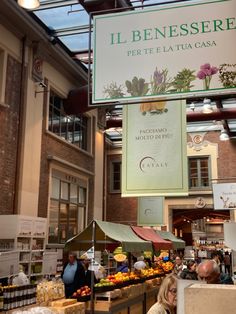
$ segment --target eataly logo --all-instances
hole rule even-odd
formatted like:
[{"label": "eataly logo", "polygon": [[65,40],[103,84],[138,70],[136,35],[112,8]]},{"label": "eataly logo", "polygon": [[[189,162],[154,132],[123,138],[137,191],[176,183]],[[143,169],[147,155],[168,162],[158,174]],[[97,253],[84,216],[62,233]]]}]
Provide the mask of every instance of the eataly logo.
[{"label": "eataly logo", "polygon": [[148,156],[146,156],[142,158],[139,163],[139,168],[141,171],[145,173],[156,168],[166,168],[168,167],[168,163],[167,162],[163,162],[157,161],[154,157]]}]

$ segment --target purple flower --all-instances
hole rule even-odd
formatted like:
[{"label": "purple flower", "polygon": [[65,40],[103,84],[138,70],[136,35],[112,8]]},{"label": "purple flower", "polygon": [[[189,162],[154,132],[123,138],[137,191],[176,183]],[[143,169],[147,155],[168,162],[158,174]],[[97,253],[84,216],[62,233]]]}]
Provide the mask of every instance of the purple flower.
[{"label": "purple flower", "polygon": [[202,80],[206,78],[207,74],[206,76],[205,72],[200,70],[197,74],[197,77]]},{"label": "purple flower", "polygon": [[156,69],[153,76],[155,84],[158,85],[162,83],[163,81],[163,73],[162,73]]}]

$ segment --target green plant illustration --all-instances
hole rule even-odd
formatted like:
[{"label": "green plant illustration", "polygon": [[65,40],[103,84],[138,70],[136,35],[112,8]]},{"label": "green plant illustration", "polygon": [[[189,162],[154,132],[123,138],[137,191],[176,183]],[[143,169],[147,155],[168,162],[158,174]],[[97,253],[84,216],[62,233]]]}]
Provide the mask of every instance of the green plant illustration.
[{"label": "green plant illustration", "polygon": [[161,71],[156,68],[154,72],[153,76],[151,76],[150,84],[151,86],[151,94],[159,94],[167,92],[171,85],[172,85],[171,78],[168,78],[168,69],[161,70]]},{"label": "green plant illustration", "polygon": [[225,88],[229,88],[236,87],[236,64],[221,64],[219,67],[219,78],[221,82]]},{"label": "green plant illustration", "polygon": [[145,83],[145,79],[141,78],[138,79],[135,75],[135,77],[133,77],[132,81],[126,80],[125,83],[127,90],[128,93],[132,96],[134,97],[143,96],[147,94],[149,90],[148,85],[148,83]]},{"label": "green plant illustration", "polygon": [[103,92],[106,98],[119,98],[124,97],[124,94],[122,85],[117,85],[117,83],[116,82],[112,82],[106,86],[104,86],[104,88]]},{"label": "green plant illustration", "polygon": [[190,91],[190,90],[194,85],[190,84],[196,79],[196,75],[194,74],[195,70],[192,70],[185,68],[184,69],[178,72],[174,79],[172,83],[173,88],[172,91],[179,92],[185,92]]}]

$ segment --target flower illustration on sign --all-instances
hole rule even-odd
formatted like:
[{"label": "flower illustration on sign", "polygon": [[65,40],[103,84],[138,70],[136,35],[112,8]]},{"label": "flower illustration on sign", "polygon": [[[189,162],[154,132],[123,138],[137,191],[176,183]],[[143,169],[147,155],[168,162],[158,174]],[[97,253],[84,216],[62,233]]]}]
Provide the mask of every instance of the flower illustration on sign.
[{"label": "flower illustration on sign", "polygon": [[159,94],[167,92],[171,85],[171,80],[172,79],[168,78],[168,70],[166,69],[162,70],[158,70],[157,67],[154,72],[150,82],[151,88],[151,94]]},{"label": "flower illustration on sign", "polygon": [[213,75],[217,73],[218,72],[218,68],[214,66],[212,66],[208,63],[207,63],[200,66],[200,70],[198,71],[197,76],[200,80],[203,80],[203,85],[205,90],[208,90],[210,87],[210,83]]}]

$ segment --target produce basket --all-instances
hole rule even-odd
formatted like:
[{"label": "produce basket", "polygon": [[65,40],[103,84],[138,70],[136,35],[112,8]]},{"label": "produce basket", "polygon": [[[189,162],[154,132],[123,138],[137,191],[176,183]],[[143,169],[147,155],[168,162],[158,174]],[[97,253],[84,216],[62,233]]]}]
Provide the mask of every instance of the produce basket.
[{"label": "produce basket", "polygon": [[84,295],[86,296],[81,296],[77,297],[77,301],[80,302],[86,302],[90,300],[91,299],[91,295]]},{"label": "produce basket", "polygon": [[99,287],[95,286],[94,288],[94,292],[96,293],[99,293],[109,291],[111,291],[117,288],[117,285],[110,285],[106,286],[97,286]]}]

